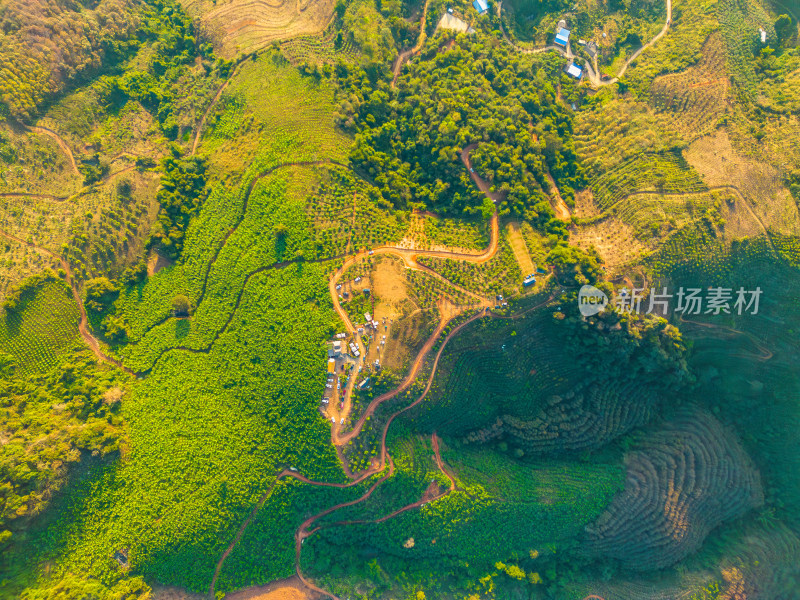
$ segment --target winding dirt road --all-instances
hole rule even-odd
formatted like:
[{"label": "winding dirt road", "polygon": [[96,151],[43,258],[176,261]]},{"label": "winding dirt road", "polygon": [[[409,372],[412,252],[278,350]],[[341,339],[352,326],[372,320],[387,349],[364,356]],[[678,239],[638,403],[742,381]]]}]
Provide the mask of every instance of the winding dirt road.
[{"label": "winding dirt road", "polygon": [[228,77],[218,90],[211,102],[203,114],[197,126],[190,154],[191,156],[195,155],[205,124],[210,113],[221,97],[227,87],[245,61],[242,60],[232,69]]},{"label": "winding dirt road", "polygon": [[403,64],[412,56],[418,53],[422,48],[427,37],[425,31],[428,8],[430,0],[426,0],[423,10],[423,12],[420,23],[420,34],[414,47],[404,51],[399,54],[392,68],[393,73],[393,77],[391,85],[392,89],[396,87],[396,82],[399,77]]},{"label": "winding dirt road", "polygon": [[48,128],[41,126],[26,126],[29,131],[49,136],[56,141],[57,144],[68,158],[72,169],[75,174],[79,176],[81,175],[71,149],[67,143],[54,131]]}]

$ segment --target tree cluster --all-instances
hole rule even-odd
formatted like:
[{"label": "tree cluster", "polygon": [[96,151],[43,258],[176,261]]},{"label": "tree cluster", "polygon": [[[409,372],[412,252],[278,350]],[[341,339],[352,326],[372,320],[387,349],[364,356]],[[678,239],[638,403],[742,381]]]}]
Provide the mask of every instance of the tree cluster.
[{"label": "tree cluster", "polygon": [[[570,113],[557,101],[553,80],[559,78],[562,65],[545,56],[528,66],[512,51],[492,38],[482,40],[461,34],[453,40],[442,33],[428,42],[423,52],[408,65],[393,88],[385,75],[368,68],[350,70],[340,65],[336,72],[344,91],[339,109],[339,124],[356,132],[356,141],[350,157],[353,165],[374,180],[384,197],[399,208],[416,207],[452,214],[480,214],[485,197],[475,186],[462,159],[464,152],[471,152],[472,167],[501,194],[499,210],[545,225],[555,220],[546,196],[548,168],[568,200],[585,178],[576,158]],[[561,231],[557,224],[552,223],[553,232]]]},{"label": "tree cluster", "polygon": [[2,413],[5,440],[0,450],[0,547],[13,542],[14,532],[22,529],[29,518],[41,512],[54,492],[64,485],[69,468],[87,456],[105,456],[118,451],[123,420],[118,416],[119,402],[123,393],[118,371],[99,370],[93,359],[81,354],[66,360],[48,374],[24,377],[17,373],[14,358],[0,352],[0,409]]},{"label": "tree cluster", "polygon": [[207,178],[205,161],[196,157],[184,159],[171,155],[162,161],[162,171],[161,186],[156,197],[161,207],[157,220],[153,227],[148,244],[149,248],[157,248],[160,253],[173,260],[177,259],[182,253],[185,233],[191,219],[198,211],[207,194],[206,184]]},{"label": "tree cluster", "polygon": [[90,8],[74,3],[66,3],[53,0],[22,0],[5,3],[0,7],[0,28],[4,33],[0,39],[0,111],[22,120],[32,118],[44,100],[64,90],[69,84],[84,80],[106,66],[117,63],[141,43],[135,34],[140,25],[140,14],[132,0],[102,0]]}]

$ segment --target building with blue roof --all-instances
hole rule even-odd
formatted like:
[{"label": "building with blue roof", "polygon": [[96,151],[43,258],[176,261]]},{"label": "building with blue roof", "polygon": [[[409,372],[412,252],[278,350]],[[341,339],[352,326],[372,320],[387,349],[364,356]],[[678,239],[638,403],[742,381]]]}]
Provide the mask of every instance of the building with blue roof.
[{"label": "building with blue roof", "polygon": [[485,13],[488,9],[488,4],[487,0],[474,0],[473,5],[477,12],[481,14]]},{"label": "building with blue roof", "polygon": [[576,79],[581,80],[583,73],[583,69],[577,65],[572,63],[565,68],[565,72]]},{"label": "building with blue roof", "polygon": [[569,41],[570,31],[564,28],[559,28],[559,29],[555,37],[555,43],[562,46],[566,48]]}]

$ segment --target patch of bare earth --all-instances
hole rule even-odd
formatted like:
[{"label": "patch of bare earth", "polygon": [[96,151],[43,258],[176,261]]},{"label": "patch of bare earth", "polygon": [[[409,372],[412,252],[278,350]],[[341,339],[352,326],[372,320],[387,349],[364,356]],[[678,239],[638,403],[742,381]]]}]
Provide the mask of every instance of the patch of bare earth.
[{"label": "patch of bare earth", "polygon": [[[286,579],[278,580],[263,586],[256,586],[225,594],[226,600],[319,600],[322,596],[304,586],[297,576]],[[207,594],[192,593],[175,587],[154,586],[152,594],[153,600],[207,600]]]},{"label": "patch of bare earth", "polygon": [[726,130],[718,130],[713,134],[699,139],[690,145],[684,152],[684,157],[700,174],[706,184],[711,187],[732,185],[739,189],[765,226],[785,234],[800,234],[800,218],[797,207],[783,183],[779,172],[771,165],[742,156],[733,148]]},{"label": "patch of bare earth", "polygon": [[192,593],[177,587],[153,586],[152,591],[152,600],[207,600],[207,594]]},{"label": "patch of bare earth", "polygon": [[267,585],[249,588],[225,595],[226,600],[317,600],[323,597],[322,595],[306,588],[296,576],[291,578],[273,582]]},{"label": "patch of bare earth", "polygon": [[[396,346],[398,342],[391,335],[391,331],[397,326],[397,319],[403,316],[404,308],[408,306],[410,302],[407,293],[407,284],[404,273],[405,269],[401,261],[387,257],[380,257],[370,275],[370,279],[375,300],[373,318],[381,324],[376,338],[370,348],[367,359],[371,361],[379,358],[384,365],[389,356],[397,356],[403,353]],[[382,335],[386,335],[386,343],[381,345]],[[392,363],[397,362],[390,359]]]},{"label": "patch of bare earth", "polygon": [[147,269],[148,276],[152,276],[159,272],[162,269],[173,264],[172,261],[156,252],[153,252],[148,260]]},{"label": "patch of bare earth", "polygon": [[527,246],[521,232],[519,223],[515,222],[510,222],[506,228],[508,241],[523,275],[534,273],[535,268],[530,256]]},{"label": "patch of bare earth", "polygon": [[580,192],[576,193],[575,200],[574,215],[578,218],[584,218],[593,217],[602,213],[594,200],[592,189],[587,189]]},{"label": "patch of bare earth", "polygon": [[575,227],[570,234],[570,244],[586,249],[592,246],[598,251],[610,276],[617,273],[619,269],[634,262],[640,258],[643,253],[648,251],[647,247],[636,238],[634,230],[631,226],[613,217],[609,217],[597,223],[589,225]]},{"label": "patch of bare earth", "polygon": [[551,187],[550,194],[553,200],[553,207],[557,218],[563,221],[569,221],[571,217],[568,206],[561,196],[560,193],[552,176],[548,171],[546,175]]},{"label": "patch of bare earth", "polygon": [[204,25],[214,38],[220,54],[227,58],[256,51],[270,45],[273,41],[289,39],[303,35],[312,35],[320,33],[328,26],[333,16],[335,0],[183,0],[183,4],[191,14],[199,15]]}]

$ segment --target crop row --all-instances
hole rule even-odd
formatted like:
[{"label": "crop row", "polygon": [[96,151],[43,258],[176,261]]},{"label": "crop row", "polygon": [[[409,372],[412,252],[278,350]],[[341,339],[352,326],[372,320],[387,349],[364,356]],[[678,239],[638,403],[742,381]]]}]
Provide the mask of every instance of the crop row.
[{"label": "crop row", "polygon": [[485,295],[510,294],[520,289],[522,279],[522,275],[508,242],[503,238],[496,256],[484,263],[472,263],[460,260],[447,259],[434,257],[423,257],[419,259],[420,263],[432,269],[454,284],[473,292]]},{"label": "crop row", "polygon": [[21,372],[27,374],[45,370],[56,363],[60,355],[81,343],[78,331],[79,311],[70,291],[64,283],[59,281],[49,281],[33,292],[28,292],[14,311],[6,313],[0,321],[0,349],[14,357]]},{"label": "crop row", "polygon": [[658,405],[658,396],[638,384],[615,385],[608,382],[601,386],[595,386],[589,389],[568,392],[562,396],[552,396],[543,403],[540,411],[532,418],[522,418],[508,414],[500,416],[490,427],[467,434],[465,441],[472,443],[482,443],[490,439],[503,436],[512,440],[515,445],[524,449],[526,454],[551,455],[600,448],[612,440],[636,427],[649,423]]},{"label": "crop row", "polygon": [[590,185],[597,203],[604,210],[612,206],[626,195],[635,192],[649,190],[667,193],[684,193],[705,191],[707,188],[698,175],[685,161],[680,155],[670,152],[658,154],[642,155],[627,162],[592,181]]},{"label": "crop row", "polygon": [[358,61],[359,51],[350,40],[350,36],[344,36],[337,48],[336,35],[329,34],[321,36],[300,36],[281,42],[281,50],[288,61],[294,65],[298,65],[302,63],[322,63],[353,62]]},{"label": "crop row", "polygon": [[306,208],[309,221],[313,223],[315,240],[315,253],[320,256],[332,256],[388,243],[396,243],[402,238],[407,222],[405,212],[391,213],[378,205],[375,195],[366,183],[357,179],[350,171],[344,168],[331,168],[329,180],[322,183],[317,191],[308,197]]},{"label": "crop row", "polygon": [[613,555],[627,568],[639,571],[666,568],[698,548],[708,533],[721,523],[740,516],[764,502],[760,479],[754,465],[734,436],[708,413],[689,409],[682,412],[658,430],[652,432],[626,456],[627,479],[624,491],[616,497],[605,513],[587,529],[586,548],[593,555]]},{"label": "crop row", "polygon": [[438,301],[444,298],[454,305],[462,307],[476,304],[476,299],[472,296],[439,279],[415,270],[406,270],[406,278],[409,284],[408,289],[409,295],[419,307],[425,309],[435,307]]},{"label": "crop row", "polygon": [[656,78],[651,85],[650,94],[650,104],[666,118],[668,128],[676,128],[683,133],[687,141],[700,137],[715,127],[719,119],[727,109],[726,100],[728,79],[724,76],[726,65],[724,44],[718,33],[710,37],[703,47],[701,60],[695,65],[682,72]]}]

